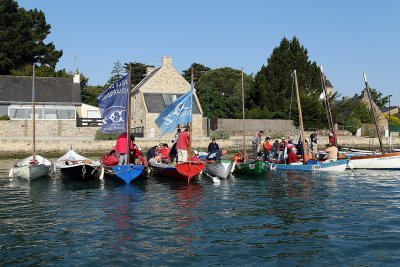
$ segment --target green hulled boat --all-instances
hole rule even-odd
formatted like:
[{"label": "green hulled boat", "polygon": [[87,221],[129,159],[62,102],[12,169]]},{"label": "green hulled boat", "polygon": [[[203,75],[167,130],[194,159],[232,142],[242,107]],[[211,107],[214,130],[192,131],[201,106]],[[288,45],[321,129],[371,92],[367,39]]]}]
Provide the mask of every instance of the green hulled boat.
[{"label": "green hulled boat", "polygon": [[245,163],[243,163],[237,162],[235,166],[235,173],[246,175],[250,175],[254,176],[261,175],[265,174],[266,170],[270,170],[269,169],[270,164],[267,162],[259,160],[255,160],[253,161],[249,161]]}]

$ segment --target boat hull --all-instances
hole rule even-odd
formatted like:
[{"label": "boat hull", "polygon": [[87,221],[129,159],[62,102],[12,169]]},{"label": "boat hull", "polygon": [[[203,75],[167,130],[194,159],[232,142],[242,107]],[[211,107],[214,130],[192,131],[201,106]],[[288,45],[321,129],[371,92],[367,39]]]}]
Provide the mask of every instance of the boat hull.
[{"label": "boat hull", "polygon": [[11,168],[9,176],[11,177],[15,177],[27,180],[35,180],[39,178],[44,177],[49,175],[51,171],[53,166],[51,162],[42,156],[36,155],[35,159],[36,159],[37,164],[32,164],[33,156],[28,157],[17,162],[13,168]]},{"label": "boat hull", "polygon": [[128,184],[132,182],[134,180],[144,175],[144,166],[140,165],[128,164],[127,165],[115,166],[110,166],[102,165],[104,169],[104,177],[107,178],[113,179],[123,183]]},{"label": "boat hull", "polygon": [[381,169],[396,170],[400,170],[400,153],[387,153],[385,154],[368,155],[358,156],[354,156],[350,157],[350,159],[354,169]]},{"label": "boat hull", "polygon": [[213,177],[217,177],[222,179],[226,179],[232,171],[234,163],[232,161],[226,160],[221,160],[220,162],[210,163],[206,163],[205,167],[203,172]]},{"label": "boat hull", "polygon": [[63,176],[69,179],[74,180],[85,181],[97,178],[99,177],[99,170],[100,172],[101,165],[79,164],[74,164],[76,165],[68,166],[64,166],[59,168],[59,169]]},{"label": "boat hull", "polygon": [[257,161],[252,161],[244,163],[241,163],[237,162],[235,166],[235,173],[246,175],[256,176],[260,175],[265,174],[266,170],[268,170],[270,164],[267,162],[256,160]]},{"label": "boat hull", "polygon": [[183,181],[188,183],[205,168],[206,163],[199,161],[189,161],[191,162],[186,162],[175,164],[169,164],[149,162],[149,166],[154,174],[158,174],[168,178]]},{"label": "boat hull", "polygon": [[349,164],[349,160],[337,160],[337,161],[318,163],[320,162],[311,163],[310,161],[311,164],[279,164],[271,163],[270,168],[270,170],[274,171],[277,170],[298,171],[303,171],[324,172],[343,172],[347,168]]}]

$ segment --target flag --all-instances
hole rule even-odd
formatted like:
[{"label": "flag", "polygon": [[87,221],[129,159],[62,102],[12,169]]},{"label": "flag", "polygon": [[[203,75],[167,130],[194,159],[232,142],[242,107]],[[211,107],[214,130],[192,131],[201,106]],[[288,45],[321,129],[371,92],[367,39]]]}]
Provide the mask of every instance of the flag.
[{"label": "flag", "polygon": [[129,83],[128,79],[129,74],[125,76],[113,84],[101,94],[97,98],[102,119],[102,132],[108,133],[117,132],[122,132],[126,131],[127,127],[127,116],[129,88],[128,89]]},{"label": "flag", "polygon": [[191,89],[185,94],[180,97],[168,106],[161,112],[159,116],[155,121],[160,130],[160,137],[167,133],[175,131],[178,125],[186,124],[192,121],[192,103],[193,87],[192,83]]}]

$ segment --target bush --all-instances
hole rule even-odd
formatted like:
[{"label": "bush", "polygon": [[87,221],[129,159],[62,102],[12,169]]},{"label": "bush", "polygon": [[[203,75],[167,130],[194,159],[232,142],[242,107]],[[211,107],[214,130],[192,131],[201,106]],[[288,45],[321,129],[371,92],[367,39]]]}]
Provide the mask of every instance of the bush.
[{"label": "bush", "polygon": [[120,134],[121,133],[104,133],[100,130],[102,129],[98,129],[96,132],[95,136],[95,140],[116,140],[117,138]]},{"label": "bush", "polygon": [[217,129],[211,133],[210,136],[211,139],[229,139],[230,137],[230,135],[228,131],[224,129]]},{"label": "bush", "polygon": [[0,120],[10,120],[10,117],[7,115],[2,115],[1,117],[0,115]]},{"label": "bush", "polygon": [[360,119],[358,118],[352,117],[348,117],[344,122],[344,128],[348,130],[354,135],[361,126],[362,124]]}]

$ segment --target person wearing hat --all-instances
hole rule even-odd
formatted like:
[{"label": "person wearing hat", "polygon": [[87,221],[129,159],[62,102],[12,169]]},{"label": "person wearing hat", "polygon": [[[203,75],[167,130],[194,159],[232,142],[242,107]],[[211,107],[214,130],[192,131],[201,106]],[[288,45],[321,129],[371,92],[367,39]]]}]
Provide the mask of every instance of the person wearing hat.
[{"label": "person wearing hat", "polygon": [[288,153],[287,164],[291,164],[294,163],[299,162],[299,160],[297,156],[297,151],[295,147],[296,146],[290,145],[290,150],[288,145],[288,149],[289,151]]}]

